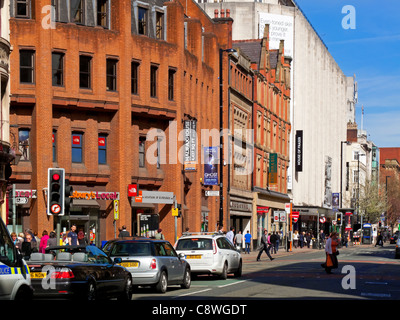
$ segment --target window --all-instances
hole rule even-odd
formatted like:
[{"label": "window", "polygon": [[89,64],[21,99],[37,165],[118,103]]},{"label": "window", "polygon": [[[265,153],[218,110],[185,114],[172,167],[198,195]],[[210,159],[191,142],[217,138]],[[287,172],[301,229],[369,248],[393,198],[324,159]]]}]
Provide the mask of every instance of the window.
[{"label": "window", "polygon": [[164,39],[164,14],[160,12],[156,12],[156,39]]},{"label": "window", "polygon": [[117,66],[118,60],[114,59],[107,59],[106,65],[107,89],[109,91],[116,91],[117,89]]},{"label": "window", "polygon": [[139,137],[139,166],[140,168],[144,168],[145,166],[145,145],[146,137],[142,136],[143,137]]},{"label": "window", "polygon": [[153,65],[151,66],[150,75],[150,96],[153,97],[157,97],[157,75],[158,67]]},{"label": "window", "polygon": [[80,88],[89,89],[91,88],[91,65],[92,57],[88,56],[81,55],[80,58],[79,68],[80,66],[79,75],[79,82]]},{"label": "window", "polygon": [[108,17],[108,0],[98,0],[97,3],[97,25],[105,28],[109,28]]},{"label": "window", "polygon": [[175,74],[176,70],[172,69],[169,69],[168,74],[168,99],[171,101],[175,100],[174,99],[174,82]]},{"label": "window", "polygon": [[34,82],[34,75],[35,51],[33,50],[20,50],[20,82],[23,83],[28,83],[33,84]]},{"label": "window", "polygon": [[147,9],[142,7],[138,7],[138,33],[142,35],[147,35],[148,16],[148,11]]},{"label": "window", "polygon": [[53,158],[53,162],[56,162],[57,160],[56,148],[57,140],[57,131],[55,130],[53,130],[52,139],[52,144]]},{"label": "window", "polygon": [[72,162],[75,163],[82,163],[83,161],[83,147],[82,149],[83,143],[82,139],[84,134],[75,132],[73,133],[72,134]]},{"label": "window", "polygon": [[18,18],[30,18],[30,0],[18,0],[15,2],[16,6],[15,16]]},{"label": "window", "polygon": [[60,53],[54,52],[52,54],[52,85],[55,86],[63,86],[64,84],[63,78],[64,60],[64,53]]},{"label": "window", "polygon": [[30,150],[29,152],[30,146],[30,140],[29,142],[30,134],[30,130],[28,129],[20,129],[18,133],[19,135],[19,151],[20,151],[22,155],[20,159],[22,161],[29,161],[30,159]]},{"label": "window", "polygon": [[101,164],[106,164],[107,162],[107,135],[103,134],[99,134],[98,141],[98,163]]},{"label": "window", "polygon": [[[17,259],[17,251],[13,243],[11,238],[8,236],[9,232],[6,227],[1,221],[0,224],[0,262],[1,262],[7,266],[11,267],[18,266],[16,265]],[[8,284],[8,280],[3,279],[5,280],[3,281]],[[1,269],[4,270],[6,269]]]},{"label": "window", "polygon": [[71,22],[76,23],[83,24],[84,22],[84,5],[83,0],[70,0],[71,18]]},{"label": "window", "polygon": [[131,93],[134,94],[138,94],[139,75],[139,69],[140,63],[136,61],[132,61],[131,66]]}]

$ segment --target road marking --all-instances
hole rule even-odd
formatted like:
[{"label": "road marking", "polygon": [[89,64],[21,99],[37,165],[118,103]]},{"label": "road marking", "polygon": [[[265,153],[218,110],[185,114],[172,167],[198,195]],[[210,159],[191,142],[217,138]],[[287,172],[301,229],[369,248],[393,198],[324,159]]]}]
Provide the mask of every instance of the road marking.
[{"label": "road marking", "polygon": [[365,282],[365,284],[373,284],[386,285],[389,283],[385,282]]},{"label": "road marking", "polygon": [[219,287],[217,288],[222,288],[227,287],[233,285],[239,284],[240,283],[248,281],[246,280],[241,280],[243,281],[239,281],[224,285],[217,286]]},{"label": "road marking", "polygon": [[189,293],[184,294],[174,297],[173,298],[173,299],[186,296],[195,294],[204,292],[212,290],[211,288],[207,289],[202,290]]}]

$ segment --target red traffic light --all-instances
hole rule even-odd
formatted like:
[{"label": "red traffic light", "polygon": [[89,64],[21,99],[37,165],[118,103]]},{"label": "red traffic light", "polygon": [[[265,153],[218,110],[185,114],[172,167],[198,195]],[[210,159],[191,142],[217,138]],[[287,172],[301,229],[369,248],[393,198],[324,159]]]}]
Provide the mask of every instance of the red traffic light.
[{"label": "red traffic light", "polygon": [[60,179],[60,175],[56,173],[54,175],[53,173],[52,179],[58,181]]}]

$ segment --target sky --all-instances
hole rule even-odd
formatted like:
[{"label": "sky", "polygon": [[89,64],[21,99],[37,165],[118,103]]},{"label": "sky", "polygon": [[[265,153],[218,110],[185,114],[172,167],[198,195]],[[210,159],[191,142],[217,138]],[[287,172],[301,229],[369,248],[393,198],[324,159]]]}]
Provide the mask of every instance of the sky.
[{"label": "sky", "polygon": [[372,141],[379,147],[400,147],[400,0],[295,0],[322,39],[328,48],[330,53],[346,76],[355,76],[358,83],[358,103],[356,107],[356,121],[360,130],[361,120],[362,106],[364,107],[363,128],[368,134],[368,139]]}]

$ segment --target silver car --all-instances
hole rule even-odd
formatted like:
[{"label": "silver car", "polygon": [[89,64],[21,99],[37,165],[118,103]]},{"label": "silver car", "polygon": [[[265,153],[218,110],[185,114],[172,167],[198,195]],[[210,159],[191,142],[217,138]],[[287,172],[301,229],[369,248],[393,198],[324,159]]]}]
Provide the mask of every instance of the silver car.
[{"label": "silver car", "polygon": [[240,277],[242,274],[242,261],[241,254],[235,249],[233,245],[224,235],[218,234],[209,234],[202,233],[198,234],[185,234],[176,242],[175,247],[178,254],[184,254],[186,259],[189,263],[191,268],[192,274],[214,274],[219,275],[221,279],[226,279],[229,273],[234,273],[235,277]]},{"label": "silver car", "polygon": [[110,258],[121,258],[122,260],[120,264],[130,271],[132,275],[132,281],[134,286],[153,286],[157,292],[166,293],[168,285],[181,285],[182,288],[186,289],[190,288],[191,282],[191,272],[190,265],[183,259],[183,255],[179,256],[169,242],[164,240],[157,240],[139,237],[128,240],[122,239],[117,239],[107,242],[103,248],[104,252],[108,254]]}]

